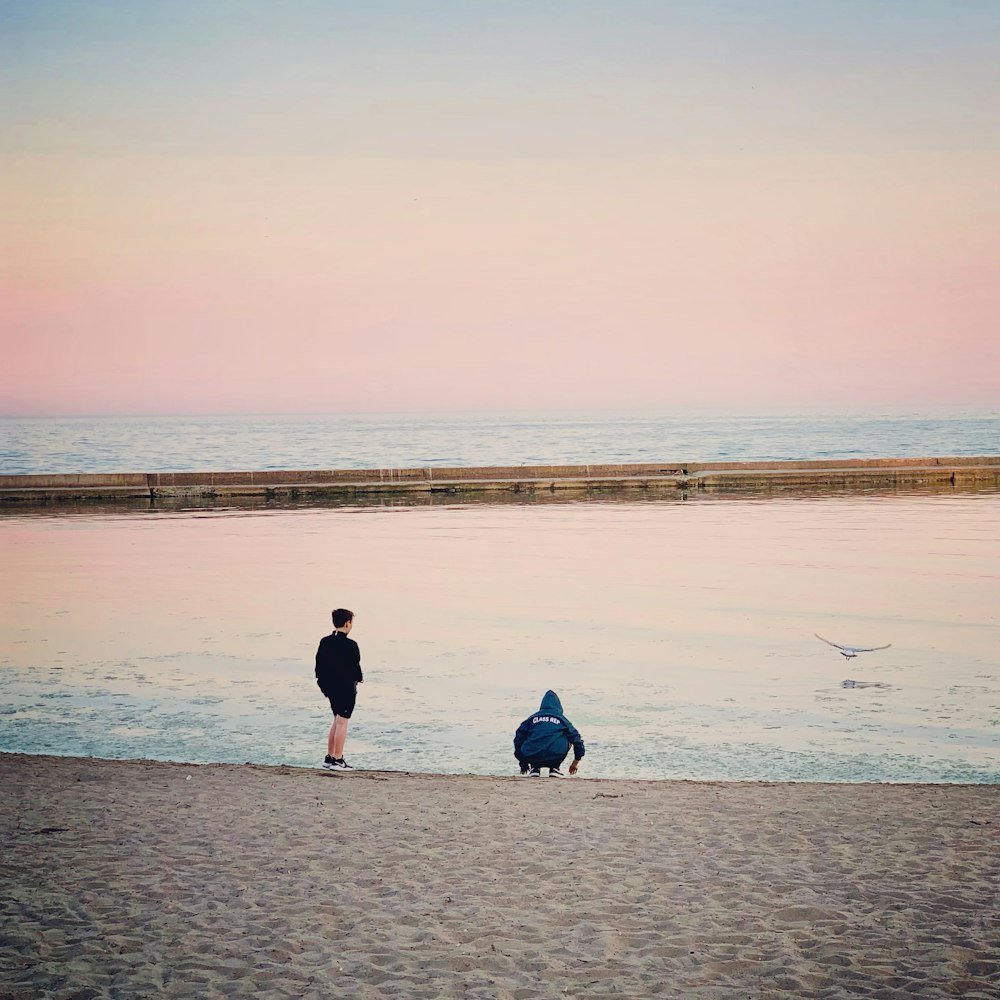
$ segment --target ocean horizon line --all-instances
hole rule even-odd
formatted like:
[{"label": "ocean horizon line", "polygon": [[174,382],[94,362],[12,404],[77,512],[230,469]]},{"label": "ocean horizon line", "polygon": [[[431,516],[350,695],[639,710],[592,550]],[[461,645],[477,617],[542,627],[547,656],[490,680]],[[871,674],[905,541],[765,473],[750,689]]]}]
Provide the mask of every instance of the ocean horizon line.
[{"label": "ocean horizon line", "polygon": [[4,418],[0,427],[0,474],[116,473],[133,470],[152,472],[207,470],[304,470],[545,465],[625,464],[686,461],[793,461],[860,458],[992,455],[1000,452],[1000,414],[947,415],[751,416],[567,413],[545,415],[373,414],[246,416]]},{"label": "ocean horizon line", "polygon": [[974,406],[966,408],[924,406],[858,408],[849,410],[815,409],[804,407],[736,407],[729,409],[714,407],[702,409],[686,405],[682,408],[636,407],[581,408],[569,407],[528,407],[521,409],[462,407],[437,409],[391,408],[335,410],[288,410],[272,411],[248,410],[158,412],[154,411],[10,413],[0,412],[1,421],[120,420],[159,420],[324,419],[373,419],[417,416],[422,419],[493,419],[514,420],[544,418],[573,420],[583,418],[614,420],[620,419],[679,420],[727,420],[742,418],[788,420],[805,419],[826,420],[875,419],[1000,419],[1000,408]]}]

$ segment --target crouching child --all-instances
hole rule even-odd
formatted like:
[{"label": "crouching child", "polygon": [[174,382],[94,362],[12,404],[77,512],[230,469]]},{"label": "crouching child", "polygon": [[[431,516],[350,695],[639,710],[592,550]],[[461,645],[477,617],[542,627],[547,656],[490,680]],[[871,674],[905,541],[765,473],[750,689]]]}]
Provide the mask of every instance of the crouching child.
[{"label": "crouching child", "polygon": [[513,741],[515,757],[518,761],[522,776],[539,777],[543,768],[547,769],[550,777],[563,777],[562,765],[572,745],[574,758],[569,767],[569,774],[576,774],[581,760],[585,754],[584,742],[579,733],[569,720],[565,717],[559,697],[554,691],[548,690],[542,699],[539,710],[522,722],[517,730]]}]

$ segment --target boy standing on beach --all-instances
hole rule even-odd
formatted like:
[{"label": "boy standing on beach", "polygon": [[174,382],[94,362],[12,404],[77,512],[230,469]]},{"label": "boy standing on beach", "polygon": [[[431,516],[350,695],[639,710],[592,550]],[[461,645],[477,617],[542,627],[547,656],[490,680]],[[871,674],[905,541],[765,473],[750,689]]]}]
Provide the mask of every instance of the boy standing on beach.
[{"label": "boy standing on beach", "polygon": [[349,721],[355,706],[357,684],[363,682],[358,644],[349,637],[355,615],[350,610],[339,608],[332,612],[334,632],[320,640],[316,655],[315,672],[318,687],[329,700],[333,715],[333,723],[329,731],[327,753],[323,765],[323,769],[349,770],[353,769],[345,760],[343,755]]},{"label": "boy standing on beach", "polygon": [[542,698],[539,710],[521,723],[514,737],[514,754],[520,765],[522,775],[536,777],[541,775],[541,768],[547,768],[551,777],[563,777],[561,766],[572,744],[574,751],[574,758],[569,768],[569,774],[576,774],[581,760],[585,753],[584,743],[579,733],[572,724],[562,713],[562,706],[558,695],[549,689]]}]

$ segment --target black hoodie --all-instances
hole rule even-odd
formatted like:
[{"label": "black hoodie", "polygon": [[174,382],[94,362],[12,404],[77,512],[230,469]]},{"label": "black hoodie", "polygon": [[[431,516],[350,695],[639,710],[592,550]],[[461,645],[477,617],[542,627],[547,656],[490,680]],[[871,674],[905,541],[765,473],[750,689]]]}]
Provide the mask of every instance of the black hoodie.
[{"label": "black hoodie", "polygon": [[575,759],[582,759],[585,753],[584,743],[579,733],[563,714],[560,699],[554,691],[548,690],[542,698],[539,710],[521,723],[514,737],[515,756],[520,760],[539,761],[563,759],[572,743]]}]

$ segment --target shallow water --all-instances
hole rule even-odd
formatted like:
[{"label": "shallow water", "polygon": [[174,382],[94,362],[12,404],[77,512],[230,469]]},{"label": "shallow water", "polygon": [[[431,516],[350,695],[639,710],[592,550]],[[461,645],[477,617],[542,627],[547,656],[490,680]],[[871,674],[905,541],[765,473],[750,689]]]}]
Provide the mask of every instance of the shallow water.
[{"label": "shallow water", "polygon": [[[511,733],[551,686],[588,743],[583,774],[604,777],[858,781],[1000,781],[1000,495],[961,495],[463,505],[0,517],[5,567],[0,588],[0,750],[172,760],[316,764],[324,754],[328,711],[312,680],[312,656],[334,605],[353,607],[366,677],[348,739],[347,758],[365,768],[511,774]],[[815,632],[839,642],[892,646],[849,661],[812,636]]]}]

